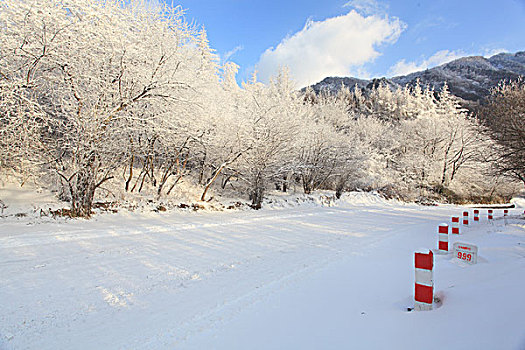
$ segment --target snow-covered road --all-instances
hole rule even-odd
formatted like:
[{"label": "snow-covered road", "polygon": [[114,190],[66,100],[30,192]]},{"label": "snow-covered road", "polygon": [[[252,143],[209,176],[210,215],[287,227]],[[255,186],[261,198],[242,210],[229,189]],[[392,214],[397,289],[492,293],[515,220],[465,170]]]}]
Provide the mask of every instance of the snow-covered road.
[{"label": "snow-covered road", "polygon": [[[420,247],[434,248],[436,244],[435,226],[460,210],[449,206],[436,208],[384,203],[350,204],[334,207],[302,207],[290,209],[221,213],[181,213],[143,214],[123,213],[99,216],[90,221],[35,222],[25,218],[0,221],[0,349],[266,349],[373,348],[396,347],[413,348],[423,339],[454,348],[454,344],[487,344],[483,348],[516,349],[525,345],[525,222],[518,220],[506,226],[499,222],[467,229],[461,238],[479,245],[481,260],[478,265],[466,267],[445,256],[437,256],[436,288],[445,298],[442,307],[429,313],[405,312],[412,305],[413,281],[413,251]],[[500,324],[503,317],[509,317],[509,324]],[[477,287],[486,289],[476,294]]]}]

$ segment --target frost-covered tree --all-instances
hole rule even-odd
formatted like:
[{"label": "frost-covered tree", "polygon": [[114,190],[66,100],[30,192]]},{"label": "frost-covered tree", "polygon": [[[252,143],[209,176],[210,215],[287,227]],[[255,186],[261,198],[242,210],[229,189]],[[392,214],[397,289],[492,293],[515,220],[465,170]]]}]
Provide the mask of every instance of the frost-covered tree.
[{"label": "frost-covered tree", "polygon": [[282,177],[290,168],[291,154],[292,147],[305,111],[303,101],[294,88],[293,84],[289,77],[287,70],[283,70],[266,86],[254,80],[242,85],[245,91],[246,102],[240,112],[244,117],[246,128],[245,140],[249,150],[243,157],[240,166],[240,172],[247,186],[247,190],[253,207],[257,209],[261,208],[264,195],[272,181]]},{"label": "frost-covered tree", "polygon": [[340,93],[335,96],[322,92],[307,104],[308,110],[307,117],[300,130],[295,147],[296,157],[294,169],[294,173],[299,176],[305,193],[309,193],[318,188],[333,189],[337,190],[339,196],[349,183],[356,184],[356,179],[364,167],[364,155],[361,148],[361,144],[357,142],[355,119],[350,113],[349,103],[352,103],[351,95],[348,89],[342,89]]},{"label": "frost-covered tree", "polygon": [[524,183],[525,183],[525,84],[521,78],[520,80],[501,84],[492,91],[488,105],[481,110],[484,122],[489,128],[494,138],[502,148],[496,164],[500,173],[508,175]]},{"label": "frost-covered tree", "polygon": [[200,147],[200,159],[199,182],[204,188],[199,200],[204,201],[209,190],[216,181],[222,177],[222,187],[224,188],[231,179],[239,174],[236,166],[240,158],[244,156],[253,147],[248,132],[248,120],[244,114],[248,96],[247,92],[241,89],[234,80],[238,67],[234,64],[230,63],[223,67],[222,83],[211,93],[206,96],[210,102],[207,116],[204,120],[203,131],[198,139]]},{"label": "frost-covered tree", "polygon": [[26,177],[31,175],[37,166],[43,159],[40,157],[43,146],[39,137],[45,127],[40,121],[44,115],[39,105],[25,95],[25,91],[24,84],[21,80],[11,79],[5,76],[0,79],[0,169],[10,169]]},{"label": "frost-covered tree", "polygon": [[[199,34],[185,23],[180,8],[162,7],[146,7],[142,1],[52,0],[2,0],[0,15],[1,31],[0,40],[2,79],[7,82],[17,82],[22,97],[37,104],[43,112],[37,123],[45,126],[38,136],[45,145],[44,154],[48,167],[60,176],[68,190],[73,216],[89,216],[96,189],[113,177],[115,171],[130,154],[123,152],[139,136],[129,131],[134,128],[145,129],[152,126],[161,131],[178,129],[180,120],[191,117],[191,103],[203,71],[203,65],[209,61],[206,50],[200,46]],[[148,137],[155,139],[155,131],[150,131]]]},{"label": "frost-covered tree", "polygon": [[467,110],[461,107],[457,98],[451,95],[446,84],[439,93],[436,109],[437,117],[440,120],[442,133],[441,158],[441,178],[440,185],[447,186],[453,181],[455,177],[462,168],[476,168],[477,165],[483,163],[485,157],[493,145],[486,132],[477,119],[470,115]]}]

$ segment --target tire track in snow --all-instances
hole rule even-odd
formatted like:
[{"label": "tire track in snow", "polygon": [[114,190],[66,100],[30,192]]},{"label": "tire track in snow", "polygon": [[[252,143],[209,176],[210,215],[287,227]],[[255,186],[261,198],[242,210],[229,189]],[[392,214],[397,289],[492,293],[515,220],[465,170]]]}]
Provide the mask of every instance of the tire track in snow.
[{"label": "tire track in snow", "polygon": [[[170,344],[203,328],[212,327],[226,317],[231,317],[295,280],[344,256],[395,234],[391,226],[407,221],[407,214],[397,216],[395,211],[382,212],[375,208],[314,208],[259,212],[217,215],[167,215],[158,223],[156,218],[136,219],[122,226],[115,222],[120,216],[108,217],[93,223],[70,223],[48,226],[51,230],[0,236],[0,298],[15,302],[0,307],[3,315],[2,327],[14,335],[14,343],[24,334],[27,343],[43,349],[55,337],[67,343],[66,334],[84,329],[86,323],[93,327],[94,342],[112,341],[101,336],[112,317],[120,317],[122,332],[132,333],[140,319],[141,333],[131,343],[125,338],[112,340],[138,349],[143,344]],[[28,287],[41,298],[37,300],[27,295],[17,299],[14,294]],[[413,224],[427,220],[428,213],[413,213]],[[49,316],[46,304],[61,306]],[[392,217],[393,223],[381,224],[385,216]],[[192,295],[200,295],[206,291],[196,305]],[[36,320],[20,326],[25,319]],[[84,224],[95,226],[85,230]],[[61,232],[52,232],[57,226]],[[94,348],[96,343],[85,346]]]}]

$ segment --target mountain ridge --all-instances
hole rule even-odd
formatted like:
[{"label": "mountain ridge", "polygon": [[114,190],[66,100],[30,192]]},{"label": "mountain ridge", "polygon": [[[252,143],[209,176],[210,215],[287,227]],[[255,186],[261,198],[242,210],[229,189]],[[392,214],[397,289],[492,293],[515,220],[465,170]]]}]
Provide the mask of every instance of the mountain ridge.
[{"label": "mountain ridge", "polygon": [[503,80],[515,80],[525,75],[525,50],[514,53],[502,53],[486,58],[482,56],[466,56],[438,66],[424,70],[390,78],[383,77],[368,80],[351,77],[328,77],[310,87],[317,93],[322,92],[337,93],[343,84],[353,90],[356,86],[364,91],[370,90],[380,84],[387,84],[393,87],[414,86],[418,80],[421,86],[429,86],[439,91],[446,82],[451,93],[461,99],[467,106],[477,106],[490,94],[491,89],[495,87]]}]

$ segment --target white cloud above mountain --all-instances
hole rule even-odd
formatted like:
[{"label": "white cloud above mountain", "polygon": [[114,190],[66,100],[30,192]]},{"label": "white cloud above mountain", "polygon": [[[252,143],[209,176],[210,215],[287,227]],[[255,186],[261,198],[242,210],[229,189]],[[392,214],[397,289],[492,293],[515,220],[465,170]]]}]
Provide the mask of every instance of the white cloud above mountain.
[{"label": "white cloud above mountain", "polygon": [[389,17],[385,15],[363,15],[352,9],[347,14],[320,21],[309,20],[301,31],[285,38],[274,48],[267,49],[261,56],[257,65],[259,76],[263,82],[268,81],[269,77],[276,74],[281,67],[287,66],[293,78],[300,87],[305,86],[319,81],[328,76],[345,76],[353,72],[363,72],[363,66],[381,55],[380,49],[381,45],[392,44],[396,42],[406,26],[400,19]]}]

